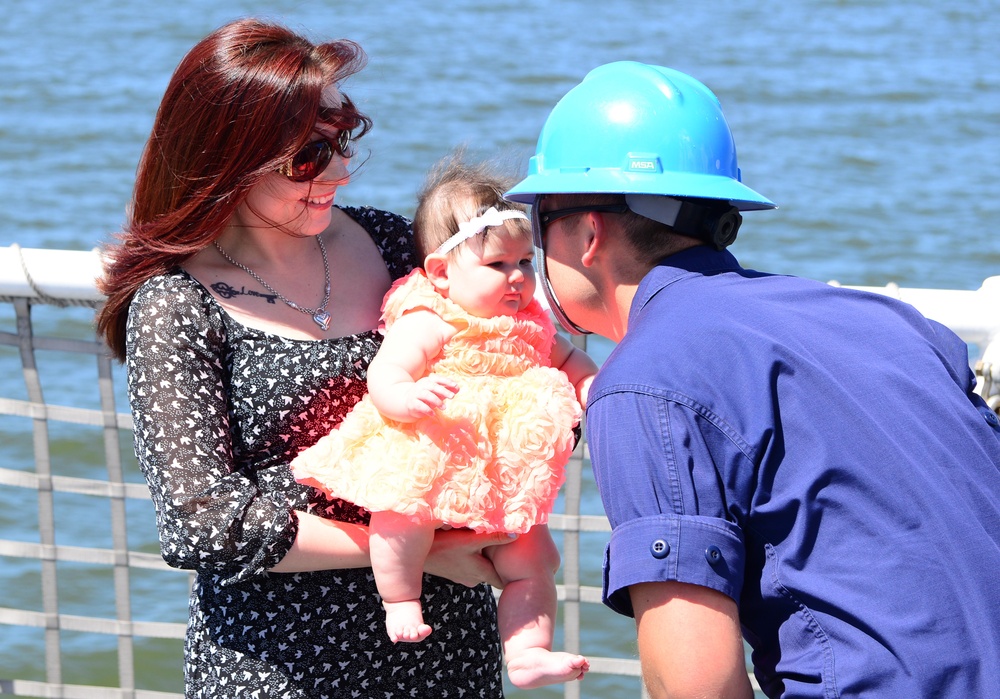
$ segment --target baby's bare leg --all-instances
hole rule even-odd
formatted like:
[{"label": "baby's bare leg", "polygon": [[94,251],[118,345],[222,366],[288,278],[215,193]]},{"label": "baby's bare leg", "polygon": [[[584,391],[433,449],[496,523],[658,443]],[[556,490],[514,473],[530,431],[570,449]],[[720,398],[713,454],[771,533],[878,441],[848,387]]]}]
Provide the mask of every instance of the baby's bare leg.
[{"label": "baby's bare leg", "polygon": [[559,564],[559,555],[546,526],[539,525],[510,544],[489,549],[489,553],[496,569],[505,584],[498,603],[498,622],[503,642],[508,675],[513,685],[523,689],[537,688],[545,685],[581,679],[589,669],[589,663],[583,655],[551,651],[557,601],[554,574]]},{"label": "baby's bare leg", "polygon": [[393,512],[372,512],[370,524],[370,554],[377,587],[386,611],[386,628],[391,642],[416,642],[425,639],[433,629],[423,621],[420,598],[424,562],[433,540],[435,528],[432,523],[415,523],[407,517]]}]

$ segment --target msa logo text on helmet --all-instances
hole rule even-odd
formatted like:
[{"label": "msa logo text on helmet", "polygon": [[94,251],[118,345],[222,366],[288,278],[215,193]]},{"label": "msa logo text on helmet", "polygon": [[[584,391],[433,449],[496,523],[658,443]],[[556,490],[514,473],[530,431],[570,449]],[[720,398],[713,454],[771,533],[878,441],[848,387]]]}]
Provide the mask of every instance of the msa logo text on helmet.
[{"label": "msa logo text on helmet", "polygon": [[630,155],[628,158],[627,171],[658,173],[662,171],[659,158],[655,157]]}]

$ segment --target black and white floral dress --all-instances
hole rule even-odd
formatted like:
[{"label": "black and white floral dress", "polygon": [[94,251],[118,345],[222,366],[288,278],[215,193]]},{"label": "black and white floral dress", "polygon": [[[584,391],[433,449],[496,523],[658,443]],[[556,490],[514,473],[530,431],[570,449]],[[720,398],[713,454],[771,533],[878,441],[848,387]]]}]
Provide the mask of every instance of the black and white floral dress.
[{"label": "black and white floral dress", "polygon": [[[367,513],[347,502],[326,499],[293,479],[288,465],[292,458],[334,427],[366,391],[366,370],[382,339],[374,330],[347,337],[312,341],[289,339],[241,325],[227,314],[204,287],[182,270],[148,280],[134,297],[129,314],[126,360],[137,455],[155,504],[162,554],[170,565],[196,571],[185,650],[185,681],[187,697],[295,698],[310,697],[502,697],[501,656],[494,598],[488,585],[470,589],[433,576],[424,576],[424,617],[436,631],[424,643],[392,645],[384,631],[384,615],[370,568],[295,574],[267,573],[288,551],[297,533],[296,510],[344,521],[366,523]],[[343,208],[373,237],[394,280],[409,272],[415,261],[408,221],[372,208]]]}]

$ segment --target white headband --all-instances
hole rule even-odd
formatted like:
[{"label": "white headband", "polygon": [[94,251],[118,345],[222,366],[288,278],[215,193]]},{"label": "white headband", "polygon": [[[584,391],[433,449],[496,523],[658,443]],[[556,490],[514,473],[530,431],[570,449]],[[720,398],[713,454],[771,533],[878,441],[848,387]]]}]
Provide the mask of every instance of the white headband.
[{"label": "white headband", "polygon": [[524,212],[515,209],[498,211],[495,207],[491,207],[481,215],[459,225],[458,232],[445,241],[435,250],[433,254],[446,254],[463,242],[473,237],[487,228],[502,225],[506,220],[517,219],[530,220]]}]

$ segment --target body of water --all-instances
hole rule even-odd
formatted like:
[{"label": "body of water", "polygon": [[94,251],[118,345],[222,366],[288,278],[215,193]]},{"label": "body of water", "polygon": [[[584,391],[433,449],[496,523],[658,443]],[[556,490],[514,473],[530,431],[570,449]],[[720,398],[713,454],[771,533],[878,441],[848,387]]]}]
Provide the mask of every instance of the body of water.
[{"label": "body of water", "polygon": [[[317,39],[345,37],[359,41],[371,57],[368,68],[345,87],[376,124],[361,146],[371,157],[339,196],[340,203],[373,205],[409,215],[426,170],[458,145],[483,158],[501,154],[524,167],[546,116],[557,99],[598,64],[626,59],[668,66],[693,74],[716,92],[733,129],[744,182],[780,205],[777,211],[748,213],[734,250],[745,266],[849,284],[973,289],[1000,270],[998,164],[1000,149],[1000,67],[996,47],[997,0],[883,2],[876,0],[813,0],[681,3],[667,0],[522,0],[346,3],[337,1],[179,0],[161,4],[124,0],[7,0],[0,35],[0,245],[88,250],[109,237],[122,220],[138,158],[169,75],[189,46],[220,24],[239,16],[256,15],[281,21]],[[64,613],[115,615],[107,583],[81,565],[60,579],[60,600]],[[634,626],[603,608],[586,607],[583,652],[626,656],[633,652]],[[157,621],[183,621],[187,580],[165,586],[136,574],[136,617]],[[44,678],[37,636],[0,626],[0,677]],[[100,526],[74,527],[108,518],[83,496],[57,500],[67,531],[58,533],[60,545],[109,546]],[[88,447],[73,428],[53,426],[53,458],[67,474],[98,478],[102,446]],[[141,688],[180,691],[179,643],[148,643],[139,648],[146,666]],[[0,538],[33,540],[37,515],[21,489],[0,488]],[[87,404],[97,372],[59,367],[45,398],[59,404]],[[36,574],[3,559],[0,585],[8,605],[39,610]],[[114,641],[66,667],[66,682],[114,684]],[[16,433],[13,421],[0,421],[0,452],[7,467],[33,469],[31,436]],[[151,510],[136,509],[129,517],[137,549],[156,551]],[[596,676],[584,682],[583,697],[637,696],[637,683],[616,685]],[[587,584],[599,585],[603,536],[585,534]],[[24,392],[14,353],[6,354],[16,369],[0,371],[0,395],[21,398]],[[51,322],[87,333],[88,316],[61,311]],[[12,329],[10,309],[0,306],[0,329]],[[598,514],[601,506],[588,486],[587,513]],[[110,657],[110,679],[92,670]],[[511,696],[559,696],[558,692],[539,691]]]}]

